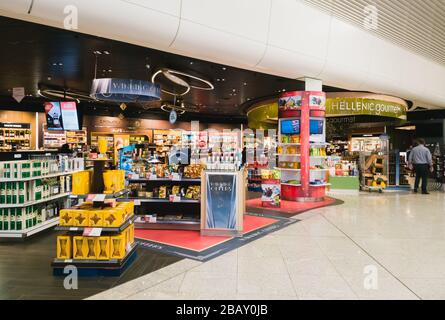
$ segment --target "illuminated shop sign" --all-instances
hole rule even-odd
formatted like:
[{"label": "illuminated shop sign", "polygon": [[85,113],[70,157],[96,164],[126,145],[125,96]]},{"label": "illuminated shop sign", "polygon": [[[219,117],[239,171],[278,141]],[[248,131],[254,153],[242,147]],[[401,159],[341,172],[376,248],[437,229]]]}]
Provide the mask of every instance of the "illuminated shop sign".
[{"label": "illuminated shop sign", "polygon": [[406,120],[406,106],[392,102],[372,99],[360,98],[338,98],[336,99],[327,99],[326,104],[326,116],[332,116],[359,115],[369,115],[389,117]]}]

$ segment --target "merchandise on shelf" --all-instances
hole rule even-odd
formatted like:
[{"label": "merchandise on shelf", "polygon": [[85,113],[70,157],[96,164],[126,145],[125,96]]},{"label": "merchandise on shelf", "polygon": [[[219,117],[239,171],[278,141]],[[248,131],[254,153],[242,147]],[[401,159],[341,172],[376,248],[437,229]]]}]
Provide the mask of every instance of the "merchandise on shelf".
[{"label": "merchandise on shelf", "polygon": [[50,220],[57,216],[59,211],[59,205],[56,203],[48,203],[50,204],[45,204],[25,206],[13,208],[0,208],[0,230],[5,231],[20,231],[31,228],[46,221]]},{"label": "merchandise on shelf", "polygon": [[22,123],[0,123],[0,151],[23,150],[31,150],[31,128],[30,124]]},{"label": "merchandise on shelf", "polygon": [[120,226],[134,214],[134,202],[121,202],[117,203],[110,201],[109,203],[116,206],[109,206],[98,208],[93,207],[93,202],[86,202],[68,209],[63,209],[60,211],[59,222],[59,226],[80,227],[103,227],[108,228]]},{"label": "merchandise on shelf", "polygon": [[102,261],[111,260],[121,260],[125,258],[130,251],[134,243],[134,224],[130,224],[127,228],[119,232],[104,236],[81,236],[63,235],[57,237],[57,246],[56,259],[63,260],[69,259],[80,260],[90,260],[94,263],[94,260]]}]

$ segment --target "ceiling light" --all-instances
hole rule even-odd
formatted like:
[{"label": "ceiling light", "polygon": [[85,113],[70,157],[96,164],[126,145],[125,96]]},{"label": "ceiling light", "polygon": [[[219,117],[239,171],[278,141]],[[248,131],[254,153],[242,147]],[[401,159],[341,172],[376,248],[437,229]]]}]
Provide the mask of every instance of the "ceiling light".
[{"label": "ceiling light", "polygon": [[243,85],[246,86],[247,86],[247,82],[244,82]]},{"label": "ceiling light", "polygon": [[193,61],[190,61],[190,65],[193,65]]},{"label": "ceiling light", "polygon": [[51,65],[56,66],[57,66],[57,63],[54,63]]},{"label": "ceiling light", "polygon": [[101,55],[102,53],[103,52],[97,51],[92,52],[96,55]]},{"label": "ceiling light", "polygon": [[235,87],[234,89],[232,89],[233,92],[237,92],[236,91]]},{"label": "ceiling light", "polygon": [[224,82],[225,80],[225,78],[220,79]]},{"label": "ceiling light", "polygon": [[287,91],[285,90],[287,89],[282,89],[283,92]]},{"label": "ceiling light", "polygon": [[145,65],[147,69],[150,69],[150,65],[148,64]]},{"label": "ceiling light", "polygon": [[112,69],[110,69],[107,71],[111,73],[112,71]]},{"label": "ceiling light", "polygon": [[58,64],[59,66],[63,66],[63,63],[59,62]]},{"label": "ceiling light", "polygon": [[221,67],[223,68],[221,69],[225,71],[226,69],[226,67]]},{"label": "ceiling light", "polygon": [[222,80],[219,78],[217,78],[216,81],[219,82]]},{"label": "ceiling light", "polygon": [[53,78],[49,76],[48,75],[47,80],[51,81],[52,79]]},{"label": "ceiling light", "polygon": [[103,51],[104,54],[109,55],[111,53],[108,51]]}]

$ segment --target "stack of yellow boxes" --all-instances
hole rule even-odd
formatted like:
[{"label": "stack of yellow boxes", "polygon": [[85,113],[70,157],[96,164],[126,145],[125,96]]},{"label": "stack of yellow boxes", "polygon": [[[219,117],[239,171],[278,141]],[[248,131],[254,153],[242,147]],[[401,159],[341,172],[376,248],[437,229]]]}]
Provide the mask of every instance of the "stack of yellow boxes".
[{"label": "stack of yellow boxes", "polygon": [[[131,224],[120,232],[110,233],[109,235],[96,237],[65,235],[57,237],[57,259],[104,260],[124,259],[129,248],[131,248],[134,242],[134,224]],[[134,202],[120,202],[114,207],[94,208],[91,202],[86,202],[75,207],[68,209],[64,209],[60,211],[60,226],[77,227],[112,228],[118,228],[124,224],[134,213]]]}]

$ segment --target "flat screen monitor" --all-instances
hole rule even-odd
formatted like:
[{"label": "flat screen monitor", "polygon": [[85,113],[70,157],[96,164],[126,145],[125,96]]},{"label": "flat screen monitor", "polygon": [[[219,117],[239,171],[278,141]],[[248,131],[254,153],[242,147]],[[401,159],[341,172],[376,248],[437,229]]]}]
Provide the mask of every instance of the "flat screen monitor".
[{"label": "flat screen monitor", "polygon": [[323,134],[324,121],[322,120],[310,120],[310,134]]},{"label": "flat screen monitor", "polygon": [[75,102],[62,102],[60,103],[61,107],[61,110],[63,122],[63,126],[64,130],[80,130],[79,124],[79,120],[77,110],[77,106]]},{"label": "flat screen monitor", "polygon": [[299,134],[300,132],[300,120],[298,119],[294,119],[296,120],[282,120],[281,123],[281,133],[284,134]]},{"label": "flat screen monitor", "polygon": [[47,126],[48,130],[63,130],[63,122],[62,118],[60,102],[46,102],[44,105],[45,112],[46,116]]}]

